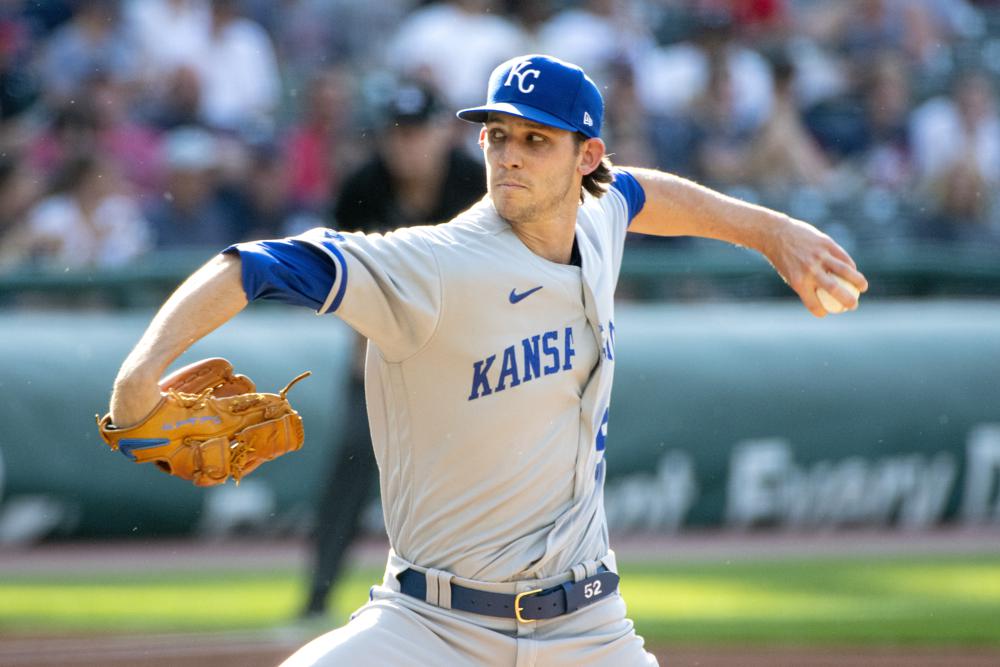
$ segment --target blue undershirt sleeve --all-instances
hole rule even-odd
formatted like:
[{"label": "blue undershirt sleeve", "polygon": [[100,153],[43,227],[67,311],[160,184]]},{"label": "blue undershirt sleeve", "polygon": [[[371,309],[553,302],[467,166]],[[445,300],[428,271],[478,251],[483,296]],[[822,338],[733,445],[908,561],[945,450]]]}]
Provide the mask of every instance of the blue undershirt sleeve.
[{"label": "blue undershirt sleeve", "polygon": [[294,238],[260,241],[235,244],[224,250],[223,254],[237,254],[241,257],[243,289],[249,302],[261,299],[308,307],[319,312],[325,302],[337,275],[337,265],[318,248],[307,242]]},{"label": "blue undershirt sleeve", "polygon": [[640,213],[645,203],[645,193],[641,185],[635,177],[627,171],[619,168],[614,168],[612,172],[615,180],[612,182],[611,187],[616,189],[626,200],[628,211],[628,219],[629,223]]}]

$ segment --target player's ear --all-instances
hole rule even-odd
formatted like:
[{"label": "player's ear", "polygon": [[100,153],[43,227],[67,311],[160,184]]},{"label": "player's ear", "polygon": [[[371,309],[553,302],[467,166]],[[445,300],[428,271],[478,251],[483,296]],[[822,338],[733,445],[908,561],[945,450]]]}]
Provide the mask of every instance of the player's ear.
[{"label": "player's ear", "polygon": [[589,138],[583,142],[580,149],[578,170],[584,177],[597,169],[605,155],[606,148],[604,142],[599,138]]},{"label": "player's ear", "polygon": [[487,129],[484,125],[481,129],[478,142],[480,148],[485,148],[485,144]]}]

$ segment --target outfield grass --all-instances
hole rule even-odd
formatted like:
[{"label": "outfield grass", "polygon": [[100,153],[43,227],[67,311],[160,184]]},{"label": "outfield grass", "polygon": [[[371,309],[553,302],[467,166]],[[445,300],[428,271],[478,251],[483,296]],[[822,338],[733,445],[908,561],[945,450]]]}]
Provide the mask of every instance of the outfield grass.
[{"label": "outfield grass", "polygon": [[622,591],[639,631],[651,641],[690,641],[695,642],[944,645],[1000,645],[1000,555],[975,557],[870,559],[844,559],[635,566],[623,571]]},{"label": "outfield grass", "polygon": [[[872,559],[857,558],[622,565],[623,593],[639,632],[652,644],[664,642],[794,644],[1000,645],[1000,554],[979,556]],[[153,631],[229,630],[262,628],[290,623],[302,598],[303,572],[293,570],[224,573],[206,570],[158,574],[46,575],[27,574],[4,577],[0,582],[0,632]],[[369,586],[382,578],[378,570],[353,570],[337,591],[330,625],[345,621],[351,610],[365,602]]]}]

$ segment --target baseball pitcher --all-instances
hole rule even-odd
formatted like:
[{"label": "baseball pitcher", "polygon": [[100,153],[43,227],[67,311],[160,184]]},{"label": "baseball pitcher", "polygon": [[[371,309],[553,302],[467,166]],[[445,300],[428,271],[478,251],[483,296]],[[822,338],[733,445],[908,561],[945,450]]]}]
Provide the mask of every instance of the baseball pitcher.
[{"label": "baseball pitcher", "polygon": [[601,135],[604,104],[598,87],[579,67],[544,55],[525,55],[499,65],[490,77],[486,105],[457,112],[460,118],[481,125],[479,141],[487,166],[488,196],[448,223],[370,235],[315,229],[295,237],[234,245],[201,268],[171,296],[125,361],[116,380],[106,429],[141,423],[164,398],[156,380],[185,349],[257,299],[276,299],[338,316],[368,339],[365,392],[390,547],[384,578],[348,624],[315,639],[291,656],[284,665],[399,665],[620,666],[657,664],[627,617],[602,505],[609,409],[616,354],[614,296],[627,231],[668,236],[696,234],[761,251],[816,317],[827,314],[815,292],[825,289],[849,309],[857,306],[857,296],[837,282],[837,275],[864,292],[868,283],[845,251],[814,227],[767,209],[743,203],[660,171],[611,167]]}]

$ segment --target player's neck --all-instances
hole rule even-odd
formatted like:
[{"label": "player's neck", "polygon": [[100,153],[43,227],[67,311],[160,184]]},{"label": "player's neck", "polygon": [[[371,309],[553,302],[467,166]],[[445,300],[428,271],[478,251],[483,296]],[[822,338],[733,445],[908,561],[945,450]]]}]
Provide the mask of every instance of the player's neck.
[{"label": "player's neck", "polygon": [[529,223],[522,223],[510,222],[512,230],[527,248],[544,259],[561,264],[570,264],[575,233],[576,216],[548,222],[536,221]]}]

